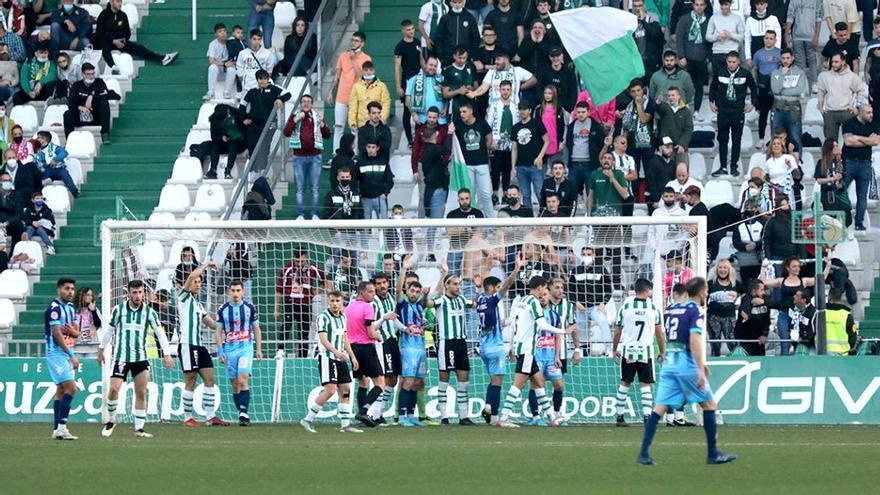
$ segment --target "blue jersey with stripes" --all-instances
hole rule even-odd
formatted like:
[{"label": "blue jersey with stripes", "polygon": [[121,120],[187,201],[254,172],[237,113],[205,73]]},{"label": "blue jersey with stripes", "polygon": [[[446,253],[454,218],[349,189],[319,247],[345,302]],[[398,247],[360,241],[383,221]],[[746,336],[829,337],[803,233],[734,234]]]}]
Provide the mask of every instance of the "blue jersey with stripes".
[{"label": "blue jersey with stripes", "polygon": [[483,349],[504,347],[499,306],[501,299],[498,293],[489,296],[484,293],[479,296],[476,301],[476,309],[480,322],[480,348]]},{"label": "blue jersey with stripes", "polygon": [[664,322],[666,337],[666,358],[664,364],[664,370],[683,371],[692,371],[697,369],[697,365],[693,357],[690,346],[690,334],[695,333],[703,333],[704,323],[704,316],[699,306],[693,300],[670,304],[664,312]]},{"label": "blue jersey with stripes", "polygon": [[424,308],[420,302],[410,302],[407,298],[398,302],[395,311],[398,316],[398,319],[407,329],[399,333],[399,345],[400,349],[414,349],[425,350],[425,340],[424,335],[426,323]]},{"label": "blue jersey with stripes", "polygon": [[[556,355],[556,335],[552,333],[542,330],[538,330],[535,353],[535,358],[539,361],[555,361]],[[549,308],[544,308],[544,317],[547,323],[556,328],[561,328],[561,320],[557,312]]]},{"label": "blue jersey with stripes", "polygon": [[[74,323],[76,320],[75,314],[76,312],[73,303],[65,303],[56,297],[48,306],[44,313],[44,318],[46,345],[46,356],[67,355],[59,345],[58,346],[53,337],[52,327],[55,325],[64,325],[68,323]],[[75,338],[71,337],[67,339],[68,348],[72,349]]]},{"label": "blue jersey with stripes", "polygon": [[217,324],[221,327],[225,335],[225,349],[230,350],[234,350],[252,346],[254,338],[254,326],[259,323],[257,311],[254,305],[247,301],[243,301],[238,304],[227,302],[218,310]]}]

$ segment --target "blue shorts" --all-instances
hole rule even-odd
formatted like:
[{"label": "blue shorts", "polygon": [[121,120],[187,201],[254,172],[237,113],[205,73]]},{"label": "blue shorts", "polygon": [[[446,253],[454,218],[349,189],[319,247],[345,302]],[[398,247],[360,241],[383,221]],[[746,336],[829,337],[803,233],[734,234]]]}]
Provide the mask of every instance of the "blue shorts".
[{"label": "blue shorts", "polygon": [[484,348],[480,347],[480,357],[487,371],[490,376],[504,376],[507,372],[506,353],[503,347],[491,348]]},{"label": "blue shorts", "polygon": [[707,380],[702,388],[698,388],[697,383],[699,379],[699,374],[697,370],[671,370],[663,369],[661,373],[655,403],[672,407],[679,407],[686,403],[697,404],[714,400],[714,395]]},{"label": "blue shorts", "polygon": [[407,378],[413,378],[424,379],[427,375],[427,368],[426,351],[424,347],[420,348],[414,348],[400,347],[401,368],[401,376]]},{"label": "blue shorts", "polygon": [[252,375],[254,355],[254,350],[252,346],[246,346],[238,348],[231,349],[225,349],[227,377],[232,380],[242,374]]},{"label": "blue shorts", "polygon": [[46,360],[50,375],[53,381],[56,385],[68,381],[74,380],[74,370],[70,362],[70,356],[63,354],[59,355],[47,355]]},{"label": "blue shorts", "polygon": [[561,380],[563,377],[563,375],[561,367],[556,366],[555,359],[551,360],[538,360],[537,362],[540,370],[545,379],[550,381]]}]

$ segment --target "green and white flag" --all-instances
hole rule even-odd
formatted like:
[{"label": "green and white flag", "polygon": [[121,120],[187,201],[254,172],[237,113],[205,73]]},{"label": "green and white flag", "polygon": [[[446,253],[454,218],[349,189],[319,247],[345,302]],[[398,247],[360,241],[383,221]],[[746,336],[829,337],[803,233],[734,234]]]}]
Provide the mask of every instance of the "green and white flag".
[{"label": "green and white flag", "polygon": [[459,208],[458,197],[457,191],[465,187],[472,192],[471,197],[471,205],[474,209],[478,207],[475,191],[470,179],[466,162],[465,161],[460,143],[457,136],[453,134],[452,139],[453,140],[451,156],[449,166],[449,172],[450,178],[448,194],[446,205],[446,213]]},{"label": "green and white flag", "polygon": [[596,105],[605,104],[627,88],[631,80],[644,75],[644,67],[633,35],[638,25],[636,16],[616,8],[608,7],[581,8],[550,14],[553,23],[583,82]]}]

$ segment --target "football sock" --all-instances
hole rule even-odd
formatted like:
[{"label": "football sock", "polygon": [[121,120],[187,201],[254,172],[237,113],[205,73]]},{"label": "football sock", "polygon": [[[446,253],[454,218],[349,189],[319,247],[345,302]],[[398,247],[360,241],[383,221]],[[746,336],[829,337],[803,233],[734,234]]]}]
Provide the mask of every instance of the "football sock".
[{"label": "football sock", "polygon": [[528,398],[529,410],[533,416],[538,416],[538,405],[537,396],[535,391],[536,390],[532,389],[529,391]]},{"label": "football sock", "polygon": [[640,452],[640,457],[649,457],[649,448],[657,429],[658,423],[661,419],[661,416],[652,411],[645,423],[643,440]]},{"label": "football sock", "polygon": [[133,409],[132,413],[134,418],[134,427],[135,431],[142,430],[144,426],[146,419],[146,411],[143,409]]},{"label": "football sock", "polygon": [[364,414],[368,406],[367,401],[367,388],[358,386],[357,390],[356,395],[357,404],[360,414]]},{"label": "football sock", "polygon": [[[423,390],[419,390],[416,395],[416,399],[418,407],[418,416],[421,420],[423,418],[427,419],[425,394]],[[414,412],[414,416],[416,415]]]},{"label": "football sock", "polygon": [[457,382],[456,389],[456,397],[458,408],[459,421],[469,418],[469,409],[468,407],[469,403],[468,392],[469,382],[465,381]]},{"label": "football sock", "polygon": [[[372,419],[379,419],[383,415],[386,403],[391,393],[393,393],[393,388],[389,387],[386,387],[382,390],[381,390],[378,397],[370,406],[367,413]],[[375,387],[374,390],[378,388],[379,387]]]},{"label": "football sock", "polygon": [[59,417],[58,420],[59,425],[62,425],[66,426],[73,398],[71,394],[64,393],[60,401]]},{"label": "football sock", "polygon": [[377,386],[373,386],[366,395],[366,400],[363,406],[364,412],[380,397],[382,393],[382,389]]},{"label": "football sock", "polygon": [[711,457],[717,455],[717,449],[716,445],[717,435],[716,412],[715,410],[703,410],[703,425],[707,442],[708,456]]},{"label": "football sock", "polygon": [[61,400],[54,400],[53,405],[54,420],[53,427],[53,431],[57,430],[59,423],[60,401]]},{"label": "football sock", "polygon": [[551,399],[547,397],[546,392],[544,388],[540,388],[535,390],[534,390],[537,401],[540,416],[546,416],[549,412],[551,408]]},{"label": "football sock", "polygon": [[644,386],[640,387],[642,410],[643,408],[643,414],[646,418],[649,414],[653,407],[653,395],[651,386]]},{"label": "football sock", "polygon": [[233,393],[232,396],[234,404],[237,410],[241,409],[240,408],[240,393]]},{"label": "football sock", "polygon": [[491,406],[492,410],[492,414],[498,414],[500,410],[501,390],[501,385],[493,385],[489,384],[487,391],[487,404]]},{"label": "football sock", "polygon": [[213,388],[205,387],[203,393],[203,404],[205,408],[206,419],[212,419],[215,415],[215,401],[214,392]]},{"label": "football sock", "polygon": [[312,405],[308,407],[308,412],[305,418],[306,422],[310,422],[314,421],[317,415],[321,410],[322,408],[316,405]]},{"label": "football sock", "polygon": [[448,382],[439,382],[438,387],[438,407],[441,415],[441,419],[447,419],[448,415],[447,410],[447,396]]},{"label": "football sock", "polygon": [[249,407],[250,399],[250,390],[244,390],[239,393],[239,409],[240,413],[247,415]]},{"label": "football sock", "polygon": [[116,421],[116,413],[118,405],[118,399],[108,399],[107,404],[108,413],[109,417],[109,421],[115,423]]},{"label": "football sock", "polygon": [[338,409],[340,420],[340,424],[342,428],[350,426],[352,408],[350,403],[343,403],[338,405]]},{"label": "football sock", "polygon": [[409,395],[410,391],[401,388],[399,392],[398,406],[397,411],[397,416],[400,418],[407,416],[408,412],[409,402]]},{"label": "football sock", "polygon": [[559,390],[560,391],[554,390],[552,396],[553,408],[558,414],[561,410],[563,399],[563,391]]},{"label": "football sock", "polygon": [[619,385],[616,397],[617,401],[616,413],[619,416],[624,414],[625,407],[628,391],[629,393],[630,386]]},{"label": "football sock", "polygon": [[182,390],[182,400],[185,420],[192,419],[193,409],[193,391],[187,390]]},{"label": "football sock", "polygon": [[508,391],[505,399],[501,417],[501,420],[504,421],[511,415],[516,402],[520,399],[522,391],[514,385],[511,385]]}]

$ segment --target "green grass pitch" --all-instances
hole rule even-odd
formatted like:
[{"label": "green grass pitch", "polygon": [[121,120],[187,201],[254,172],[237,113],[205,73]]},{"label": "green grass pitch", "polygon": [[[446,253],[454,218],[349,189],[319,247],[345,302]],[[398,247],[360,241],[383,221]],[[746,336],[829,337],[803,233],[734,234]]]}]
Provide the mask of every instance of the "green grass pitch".
[{"label": "green grass pitch", "polygon": [[359,434],[342,434],[330,425],[318,425],[319,434],[308,434],[298,425],[256,425],[246,429],[241,427],[188,429],[178,425],[147,425],[155,439],[135,439],[129,425],[120,425],[110,440],[101,438],[97,424],[73,424],[69,429],[81,439],[74,442],[51,441],[48,424],[0,424],[0,494],[101,493],[128,494],[289,494],[358,493],[505,494],[550,494],[589,493],[638,494],[877,493],[876,457],[880,443],[880,428],[869,426],[818,427],[766,426],[720,426],[719,446],[741,457],[731,465],[707,466],[702,428],[660,428],[652,452],[659,464],[650,468],[634,464],[642,433],[641,427],[580,426],[507,430],[482,426],[467,428],[455,426],[414,429],[388,427]]}]

